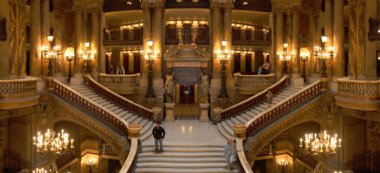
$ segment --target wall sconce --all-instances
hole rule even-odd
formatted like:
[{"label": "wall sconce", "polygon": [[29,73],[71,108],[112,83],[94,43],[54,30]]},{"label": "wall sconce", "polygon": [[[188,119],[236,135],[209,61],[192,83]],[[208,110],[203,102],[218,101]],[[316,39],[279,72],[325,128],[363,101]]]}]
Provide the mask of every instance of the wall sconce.
[{"label": "wall sconce", "polygon": [[90,73],[90,65],[91,61],[95,58],[96,52],[96,51],[91,50],[90,44],[89,42],[85,42],[85,48],[84,50],[80,50],[80,57],[84,62],[85,60],[85,73]]},{"label": "wall sconce", "polygon": [[75,54],[74,55],[74,50],[72,48],[68,48],[68,50],[67,48],[64,55],[65,59],[69,62],[69,70],[68,75],[67,82],[70,82],[71,80],[72,74],[71,70],[72,72],[71,67],[71,62],[73,61]]}]

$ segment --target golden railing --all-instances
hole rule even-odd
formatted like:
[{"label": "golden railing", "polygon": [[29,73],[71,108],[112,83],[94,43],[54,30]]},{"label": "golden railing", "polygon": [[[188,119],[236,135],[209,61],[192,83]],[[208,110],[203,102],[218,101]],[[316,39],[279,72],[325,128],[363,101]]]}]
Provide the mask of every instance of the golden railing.
[{"label": "golden railing", "polygon": [[282,90],[284,88],[285,88],[288,82],[288,76],[285,76],[282,78],[274,84],[267,89],[245,100],[241,101],[241,102],[230,107],[226,109],[221,112],[221,118],[222,120],[235,116],[239,113],[246,110],[251,107],[256,105],[262,102],[266,99],[266,95],[269,90],[274,94],[276,94]]},{"label": "golden railing", "polygon": [[[258,115],[253,119],[246,123],[245,122],[246,132],[245,136],[248,137],[252,135],[265,127],[269,124],[273,122],[281,116],[284,115],[302,103],[322,93],[322,84],[320,80],[319,80],[299,91],[292,96],[284,100]],[[243,151],[241,151],[244,145],[242,139],[237,139],[237,149],[241,167],[243,172],[251,173],[252,171],[249,164]]]},{"label": "golden railing", "polygon": [[99,75],[99,83],[115,92],[119,94],[134,94],[136,93],[136,89],[139,87],[140,83],[140,78],[141,74],[140,73],[132,74],[121,75],[111,74],[106,74],[102,73],[100,74]]},{"label": "golden railing", "polygon": [[380,110],[380,80],[372,81],[342,79],[337,80],[338,86],[337,94],[335,97],[336,105],[352,109],[369,111]]},{"label": "golden railing", "polygon": [[37,79],[31,78],[27,79],[20,79],[4,80],[0,80],[0,109],[15,109],[35,105],[39,103],[39,96],[37,92]]},{"label": "golden railing", "polygon": [[239,73],[235,73],[234,76],[235,83],[235,87],[237,87],[240,94],[255,94],[267,88],[276,82],[276,78],[275,74],[257,75],[244,75]]},{"label": "golden railing", "polygon": [[86,83],[90,88],[91,88],[97,93],[118,105],[123,108],[131,112],[133,112],[141,116],[150,120],[154,119],[153,118],[153,114],[154,114],[152,110],[147,108],[119,95],[107,88],[103,86],[92,78],[93,77],[87,76],[85,77]]}]

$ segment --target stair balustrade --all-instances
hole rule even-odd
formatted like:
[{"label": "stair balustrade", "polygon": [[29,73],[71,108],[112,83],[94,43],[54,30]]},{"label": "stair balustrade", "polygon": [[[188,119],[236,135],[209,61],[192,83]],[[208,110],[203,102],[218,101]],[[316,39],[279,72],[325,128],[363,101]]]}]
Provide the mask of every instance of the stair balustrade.
[{"label": "stair balustrade", "polygon": [[78,93],[69,87],[63,84],[54,78],[52,84],[53,88],[53,92],[57,95],[63,98],[67,101],[76,104],[87,111],[88,111],[102,119],[113,126],[114,127],[118,129],[127,136],[128,134],[128,124],[114,113],[107,110],[103,109],[103,107],[92,101],[83,97]]},{"label": "stair balustrade", "polygon": [[251,120],[245,124],[247,128],[246,136],[250,136],[253,133],[262,128],[267,124],[278,118],[291,110],[295,107],[307,100],[322,93],[321,88],[322,90],[322,84],[320,80],[319,80],[308,86],[303,89],[296,94],[282,101],[275,106],[272,107],[260,114],[255,118]]},{"label": "stair balustrade", "polygon": [[235,83],[235,87],[237,87],[240,94],[255,94],[267,88],[276,82],[276,78],[275,74],[257,75],[244,75],[239,73],[235,73],[234,76]]},{"label": "stair balustrade", "polygon": [[140,73],[132,74],[121,75],[113,74],[108,74],[100,73],[99,76],[99,83],[113,91],[119,94],[134,94],[136,93],[136,89],[139,87],[140,83],[140,78],[141,74]]},{"label": "stair balustrade", "polygon": [[137,158],[138,144],[138,138],[132,138],[131,141],[131,145],[130,150],[128,156],[121,169],[119,172],[120,173],[130,173],[134,172],[135,166],[137,162]]},{"label": "stair balustrade", "polygon": [[31,79],[18,79],[4,80],[0,80],[0,109],[14,109],[38,104],[39,100],[39,96],[37,92],[37,79],[33,78],[29,78]]},{"label": "stair balustrade", "polygon": [[271,91],[274,95],[278,93],[283,89],[285,88],[288,83],[289,76],[284,76],[278,81],[267,89],[262,91],[259,93],[245,100],[226,109],[221,112],[221,119],[224,120],[228,118],[230,118],[237,115],[239,113],[246,110],[251,107],[256,105],[266,100],[266,95],[268,91]]},{"label": "stair balustrade", "polygon": [[91,88],[97,93],[111,101],[128,111],[133,112],[141,116],[150,120],[153,120],[153,116],[154,114],[152,110],[145,107],[127,99],[119,95],[107,88],[103,86],[89,76],[86,76],[85,79],[87,85]]},{"label": "stair balustrade", "polygon": [[353,109],[366,110],[370,111],[373,110],[380,110],[380,80],[372,81],[356,80],[344,79],[340,79],[336,82],[338,82],[338,89],[337,94],[335,97],[337,106],[340,106]]}]

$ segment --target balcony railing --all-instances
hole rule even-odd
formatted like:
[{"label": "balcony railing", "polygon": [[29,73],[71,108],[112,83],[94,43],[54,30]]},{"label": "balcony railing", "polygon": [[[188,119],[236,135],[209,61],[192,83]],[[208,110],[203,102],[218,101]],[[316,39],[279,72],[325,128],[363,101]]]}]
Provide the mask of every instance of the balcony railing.
[{"label": "balcony railing", "polygon": [[100,84],[92,78],[90,76],[86,76],[85,80],[86,80],[87,85],[99,94],[125,109],[131,112],[133,112],[145,118],[152,120],[153,118],[153,112],[152,110],[145,107],[125,98],[119,95],[107,88]]},{"label": "balcony railing", "polygon": [[198,0],[198,2],[194,2],[194,0],[182,0],[182,2],[177,2],[177,0],[166,0],[165,6],[167,7],[165,8],[208,8],[209,6],[209,0]]},{"label": "balcony railing", "polygon": [[335,97],[337,105],[354,109],[363,110],[380,110],[380,80],[372,81],[357,80],[343,79],[339,79],[338,82],[338,89],[337,94]]},{"label": "balcony railing", "polygon": [[239,73],[235,73],[234,76],[235,83],[235,87],[237,87],[240,94],[255,94],[267,88],[272,85],[276,81],[276,77],[275,74],[259,75],[243,75]]},{"label": "balcony railing", "polygon": [[39,100],[39,96],[37,92],[37,79],[13,79],[11,80],[0,80],[0,109],[14,109],[38,104]]},{"label": "balcony railing", "polygon": [[142,45],[142,27],[139,27],[131,29],[120,29],[120,27],[116,28],[109,28],[104,30],[104,38],[103,43],[105,46],[120,45]]},{"label": "balcony railing", "polygon": [[99,73],[99,83],[115,92],[119,94],[125,95],[130,94],[134,94],[136,93],[136,89],[139,87],[140,83],[140,78],[141,74],[140,73],[124,75],[120,75],[108,74],[101,73],[100,75]]},{"label": "balcony railing", "polygon": [[322,85],[320,79],[309,86],[299,91],[294,95],[284,100],[267,110],[256,116],[256,117],[245,124],[247,128],[246,135],[246,136],[250,136],[255,132],[264,127],[268,124],[282,115],[291,110],[296,106],[311,98],[312,98],[322,93],[321,88],[322,90]]},{"label": "balcony railing", "polygon": [[53,92],[60,97],[65,99],[65,100],[77,105],[101,119],[108,123],[109,124],[113,126],[111,127],[118,129],[119,131],[127,136],[128,134],[128,125],[126,121],[122,119],[114,113],[104,109],[101,105],[99,105],[93,101],[80,95],[78,92],[63,84],[54,78],[52,83],[53,91]]},{"label": "balcony railing", "polygon": [[221,118],[222,120],[235,116],[239,113],[248,109],[262,102],[266,99],[266,95],[269,90],[274,94],[276,94],[282,90],[287,85],[288,81],[288,76],[286,76],[282,78],[277,82],[267,89],[245,100],[226,109],[221,112]]}]

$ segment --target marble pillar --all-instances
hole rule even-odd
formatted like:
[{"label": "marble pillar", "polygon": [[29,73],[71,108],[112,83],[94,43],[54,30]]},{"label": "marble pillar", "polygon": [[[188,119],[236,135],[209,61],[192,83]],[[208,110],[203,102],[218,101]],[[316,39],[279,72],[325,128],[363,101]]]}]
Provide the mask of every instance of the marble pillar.
[{"label": "marble pillar", "polygon": [[376,17],[376,10],[377,6],[375,1],[367,0],[351,0],[349,6],[349,51],[350,77],[351,79],[366,80],[373,80],[377,79],[376,66],[376,42],[370,42],[367,35],[369,26],[368,19]]},{"label": "marble pillar", "polygon": [[[227,41],[227,45],[226,48],[227,50],[231,50],[232,48],[232,6],[233,6],[232,2],[227,2],[227,3],[224,8],[223,21],[223,40]],[[230,60],[228,64],[227,65],[227,76],[228,78],[232,78],[233,64],[233,58],[230,58]]]},{"label": "marble pillar", "polygon": [[105,14],[102,9],[100,13],[100,33],[99,31],[100,37],[100,44],[98,45],[99,47],[99,53],[98,55],[100,60],[99,61],[99,72],[102,73],[106,73],[106,52],[104,46],[102,42],[104,39],[104,32],[103,32],[105,28]]},{"label": "marble pillar", "polygon": [[[279,10],[277,10],[276,13],[276,27],[275,25],[276,31],[276,51],[277,49],[276,56],[277,56],[277,52],[283,50],[284,36],[284,15],[283,11]],[[278,78],[281,77],[282,73],[282,63],[277,57],[276,59],[276,75]]]},{"label": "marble pillar", "polygon": [[301,7],[294,9],[292,12],[292,50],[294,53],[294,55],[292,65],[292,73],[291,84],[298,86],[304,84],[304,79],[301,77],[300,72],[300,39],[299,41],[300,34],[299,27],[300,29],[299,22],[299,8]]},{"label": "marble pillar", "polygon": [[[63,13],[63,9],[57,8],[55,8],[54,11],[55,22],[54,23],[54,31],[55,43],[56,45],[60,45],[62,49],[62,35]],[[60,81],[64,81],[65,80],[63,76],[66,72],[65,65],[64,65],[66,61],[64,57],[64,51],[63,53],[61,48],[61,50],[62,54],[58,57],[56,62],[55,65],[55,75]]]},{"label": "marble pillar", "polygon": [[340,77],[344,76],[344,69],[345,65],[344,58],[344,0],[335,0],[334,3],[334,40],[333,38],[334,46],[334,50],[333,67],[334,71],[333,72],[335,77]]},{"label": "marble pillar", "polygon": [[155,61],[154,66],[154,70],[153,68],[155,78],[160,78],[161,76],[162,70],[161,65],[163,62],[162,58],[163,52],[163,37],[164,39],[163,32],[163,26],[165,23],[163,20],[163,5],[165,4],[157,4],[154,9],[154,14],[152,15],[153,19],[154,29],[152,29],[152,35],[154,43],[153,48],[154,52],[155,50],[159,55]]},{"label": "marble pillar", "polygon": [[101,53],[99,45],[100,45],[100,40],[99,35],[100,37],[99,26],[99,11],[101,10],[100,7],[96,7],[92,9],[91,10],[91,26],[92,24],[91,30],[92,28],[91,37],[91,49],[96,51],[96,55],[93,60],[91,65],[92,67],[92,74],[93,76],[97,76],[99,71],[98,66],[99,68],[99,60],[101,56],[99,53],[99,52]]},{"label": "marble pillar", "polygon": [[[333,46],[333,40],[334,32],[333,34],[334,26],[334,20],[333,22],[334,16],[334,0],[325,0],[325,2],[324,27],[325,34],[324,35],[328,37],[327,43],[326,43],[325,47]],[[332,70],[333,66],[332,63],[326,63],[327,68],[326,72],[328,77],[332,77],[333,76],[333,72]],[[334,62],[334,59],[333,60]]]},{"label": "marble pillar", "polygon": [[277,55],[276,39],[275,39],[277,36],[275,31],[276,31],[275,23],[276,21],[275,16],[276,18],[276,14],[273,10],[270,14],[270,19],[269,19],[271,34],[271,46],[269,58],[269,62],[271,65],[270,73],[275,73],[276,65],[276,53]]},{"label": "marble pillar", "polygon": [[[49,43],[47,37],[49,36],[50,32],[50,19],[49,4],[49,0],[41,0],[41,46],[49,46]],[[48,73],[48,65],[47,61],[45,61],[44,62],[43,57],[41,57],[43,61],[42,62],[42,67],[41,65],[42,70],[42,74],[45,75]]]},{"label": "marble pillar", "polygon": [[[0,49],[1,53],[0,54],[0,79],[8,79],[9,77],[9,65],[10,61],[9,57],[10,51],[9,46],[10,34],[9,36],[10,31],[9,24],[7,23],[7,26],[6,31],[8,34],[7,39],[4,41],[0,41]],[[0,1],[0,7],[2,7],[0,11],[0,16],[4,17],[7,20],[5,21],[9,22],[9,2],[7,1]],[[32,3],[33,5],[33,0]]]},{"label": "marble pillar", "polygon": [[83,77],[81,73],[82,72],[82,68],[81,64],[82,64],[80,57],[80,52],[82,48],[82,12],[81,7],[78,6],[75,11],[75,48],[74,46],[75,51],[75,55],[73,65],[74,63],[74,75],[72,79],[71,80],[71,84],[74,85],[79,85],[83,83]]},{"label": "marble pillar", "polygon": [[305,64],[306,70],[305,68],[306,75],[308,78],[311,77],[312,74],[315,73],[315,65],[316,61],[313,53],[313,49],[315,42],[314,43],[315,37],[315,29],[316,31],[315,24],[315,18],[312,12],[311,11],[308,15],[309,25],[309,34],[310,42],[309,47],[312,49],[309,49],[310,53],[310,57],[309,58],[306,62],[306,66]]},{"label": "marble pillar", "polygon": [[[147,42],[152,39],[152,35],[151,30],[152,32],[151,25],[152,21],[151,16],[151,8],[148,6],[142,6],[143,10],[143,44],[144,50],[148,50],[149,48]],[[142,69],[142,73],[146,75],[141,76],[145,78],[146,78],[148,70],[148,67],[145,61],[144,57],[143,55],[141,59]]]},{"label": "marble pillar", "polygon": [[212,49],[213,54],[212,59],[212,68],[213,78],[220,78],[220,74],[219,73],[221,70],[220,62],[218,60],[215,56],[215,53],[219,50],[221,50],[221,40],[222,42],[221,35],[221,25],[220,20],[221,22],[221,10],[219,6],[219,4],[215,3],[211,5],[211,25]]}]

